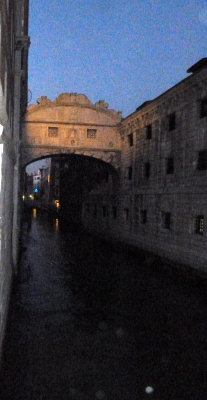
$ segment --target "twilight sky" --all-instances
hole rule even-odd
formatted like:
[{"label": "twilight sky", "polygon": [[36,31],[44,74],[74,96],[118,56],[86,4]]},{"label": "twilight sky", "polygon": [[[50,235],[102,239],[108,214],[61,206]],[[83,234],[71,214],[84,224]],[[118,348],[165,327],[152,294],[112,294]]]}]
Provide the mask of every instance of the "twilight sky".
[{"label": "twilight sky", "polygon": [[132,112],[144,101],[155,97],[187,76],[186,69],[203,57],[207,57],[207,0],[86,0],[30,0],[30,29],[31,43],[29,61],[29,87],[32,92],[32,104],[42,95],[46,95],[53,101],[61,92],[74,92],[86,94],[93,103],[102,98],[109,103],[109,107],[122,111],[124,117]]}]

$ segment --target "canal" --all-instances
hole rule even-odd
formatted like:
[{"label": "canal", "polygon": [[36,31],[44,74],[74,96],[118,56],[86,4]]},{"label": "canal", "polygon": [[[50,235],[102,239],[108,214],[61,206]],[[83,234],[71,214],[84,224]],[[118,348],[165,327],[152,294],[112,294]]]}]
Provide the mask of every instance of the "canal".
[{"label": "canal", "polygon": [[31,228],[24,227],[23,231],[20,273],[13,289],[3,361],[1,369],[0,400],[9,400],[131,400],[154,399],[161,400],[206,399],[207,381],[207,306],[206,285],[205,281],[190,274],[178,273],[159,259],[146,254],[128,251],[121,246],[109,244],[91,236],[40,212],[34,212]]}]

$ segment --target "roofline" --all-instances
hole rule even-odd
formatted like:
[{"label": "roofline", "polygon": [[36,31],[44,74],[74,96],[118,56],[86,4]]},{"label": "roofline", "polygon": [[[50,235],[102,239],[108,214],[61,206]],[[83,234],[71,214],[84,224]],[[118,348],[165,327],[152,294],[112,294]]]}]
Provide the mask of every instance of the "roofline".
[{"label": "roofline", "polygon": [[[169,92],[180,85],[184,82],[190,79],[197,74],[195,73],[189,76],[188,76],[180,81],[176,84],[165,91],[153,99],[149,101],[151,102],[142,108],[140,109],[143,111],[153,104],[156,101],[167,93]],[[129,114],[129,115],[122,119],[122,122],[127,119],[133,115],[140,112],[139,108],[138,110],[136,109],[135,111]]]}]

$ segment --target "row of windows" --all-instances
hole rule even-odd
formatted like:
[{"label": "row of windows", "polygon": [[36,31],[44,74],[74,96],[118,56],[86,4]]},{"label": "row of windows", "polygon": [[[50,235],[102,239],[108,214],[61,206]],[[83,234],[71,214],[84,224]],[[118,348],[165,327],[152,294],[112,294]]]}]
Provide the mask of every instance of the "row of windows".
[{"label": "row of windows", "polygon": [[[204,215],[198,215],[195,217],[194,226],[194,231],[196,234],[203,235],[204,233]],[[161,212],[161,219],[162,227],[165,229],[170,230],[172,226],[172,214],[169,212]],[[147,210],[142,208],[139,212],[140,217],[136,218],[136,222],[140,221],[141,224],[147,224],[148,219]],[[101,213],[102,217],[108,217],[109,215],[109,211],[107,206],[102,206],[102,211]],[[129,208],[124,208],[123,211],[124,220],[129,222]],[[111,214],[114,220],[115,219],[117,218],[117,208],[118,207],[114,206],[111,209]],[[98,209],[96,203],[93,207],[92,212],[93,217],[97,218],[98,214]],[[86,210],[89,215],[90,212],[90,204],[86,204]]]},{"label": "row of windows", "polygon": [[[169,132],[175,130],[176,128],[176,113],[174,112],[168,115],[168,130]],[[207,98],[206,98],[202,100],[200,104],[200,118],[203,118],[207,116]],[[145,136],[147,140],[150,140],[152,137],[152,124],[149,124],[145,126]],[[133,137],[133,133],[130,133],[128,136],[128,142],[130,147],[132,147],[134,143]]]},{"label": "row of windows", "polygon": [[[207,149],[206,149],[204,150],[203,150],[198,153],[197,162],[197,170],[207,170]],[[167,175],[174,174],[174,158],[170,157],[165,159],[165,171]],[[145,162],[144,165],[143,171],[143,175],[145,178],[149,178],[151,174],[151,163],[149,162]],[[132,180],[132,166],[128,166],[126,172],[126,177],[128,180]]]},{"label": "row of windows", "polygon": [[[174,172],[174,159],[170,157],[166,159],[166,174],[173,174]],[[143,175],[145,178],[149,178],[151,174],[151,163],[149,162],[145,162],[147,163],[144,163]],[[132,171],[132,166],[128,167],[127,166],[126,173],[125,179],[126,177],[128,180],[132,180],[132,175],[133,169]]]},{"label": "row of windows", "polygon": [[[58,127],[48,127],[48,137],[58,137]],[[87,129],[87,138],[92,139],[96,139],[97,131],[97,129]]]}]

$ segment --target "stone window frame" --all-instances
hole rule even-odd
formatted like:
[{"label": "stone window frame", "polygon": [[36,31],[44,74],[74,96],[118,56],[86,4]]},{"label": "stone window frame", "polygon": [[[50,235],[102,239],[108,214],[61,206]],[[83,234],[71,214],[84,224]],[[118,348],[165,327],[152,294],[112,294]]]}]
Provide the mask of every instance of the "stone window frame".
[{"label": "stone window frame", "polygon": [[113,219],[117,219],[117,207],[116,206],[112,206],[112,213]]},{"label": "stone window frame", "polygon": [[144,164],[144,176],[146,179],[150,179],[149,178],[151,174],[151,163],[148,161],[147,160]]},{"label": "stone window frame", "polygon": [[53,137],[58,137],[59,132],[58,131],[58,127],[54,127],[50,126],[48,128],[48,137],[55,138]]},{"label": "stone window frame", "polygon": [[106,205],[103,205],[102,208],[102,215],[105,219],[108,215],[108,210]]},{"label": "stone window frame", "polygon": [[125,222],[129,222],[129,208],[128,207],[124,207],[123,212],[123,214]]},{"label": "stone window frame", "polygon": [[129,181],[132,181],[133,174],[133,170],[132,166],[128,166],[127,168],[126,166],[125,174],[124,178]]},{"label": "stone window frame", "polygon": [[87,139],[91,139],[93,140],[97,138],[97,129],[92,128],[88,128],[87,131]]},{"label": "stone window frame", "polygon": [[97,205],[95,202],[93,212],[93,217],[96,218],[97,218],[98,213],[97,209]]},{"label": "stone window frame", "polygon": [[147,209],[141,209],[140,212],[140,220],[141,224],[145,224],[143,225],[147,224]]},{"label": "stone window frame", "polygon": [[133,147],[134,143],[134,141],[133,132],[129,134],[128,133],[127,139],[128,137],[128,143],[130,147]]},{"label": "stone window frame", "polygon": [[196,215],[194,221],[194,233],[202,236],[204,235],[204,231],[205,217],[203,214],[198,214],[200,215]]},{"label": "stone window frame", "polygon": [[166,160],[166,174],[169,175],[173,175],[174,173],[174,157],[170,156],[172,157],[167,157]]},{"label": "stone window frame", "polygon": [[197,170],[202,171],[207,170],[207,149],[203,149],[198,152],[197,161]]},{"label": "stone window frame", "polygon": [[145,126],[146,136],[146,140],[151,140],[152,138],[152,124],[149,124]]},{"label": "stone window frame", "polygon": [[162,228],[167,229],[165,230],[170,230],[172,227],[172,213],[168,211],[162,211],[161,214]]},{"label": "stone window frame", "polygon": [[176,128],[176,114],[175,112],[171,112],[168,116],[168,130],[169,132],[175,130]]},{"label": "stone window frame", "polygon": [[200,118],[203,118],[207,116],[207,96],[205,97],[202,99],[201,98],[200,105]]}]

